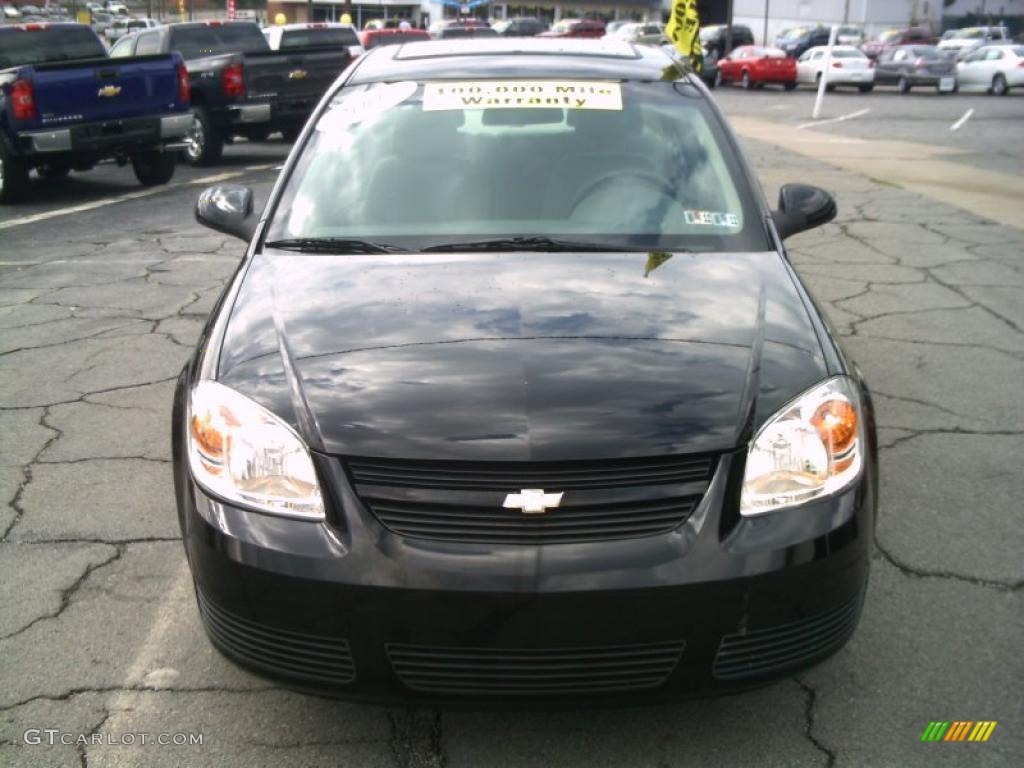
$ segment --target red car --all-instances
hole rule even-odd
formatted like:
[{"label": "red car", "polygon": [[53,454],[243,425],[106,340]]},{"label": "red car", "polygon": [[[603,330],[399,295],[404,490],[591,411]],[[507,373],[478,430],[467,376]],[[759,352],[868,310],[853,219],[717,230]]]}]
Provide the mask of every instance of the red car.
[{"label": "red car", "polygon": [[563,19],[555,24],[550,30],[540,33],[537,37],[551,37],[562,38],[566,37],[579,38],[602,38],[605,33],[605,25],[603,21],[597,20]]},{"label": "red car", "polygon": [[766,83],[780,84],[787,90],[793,90],[796,86],[797,68],[795,59],[789,58],[781,49],[752,46],[743,46],[734,50],[724,59],[718,61],[718,73],[716,77],[716,85],[731,82],[739,82],[745,89],[760,88]]}]

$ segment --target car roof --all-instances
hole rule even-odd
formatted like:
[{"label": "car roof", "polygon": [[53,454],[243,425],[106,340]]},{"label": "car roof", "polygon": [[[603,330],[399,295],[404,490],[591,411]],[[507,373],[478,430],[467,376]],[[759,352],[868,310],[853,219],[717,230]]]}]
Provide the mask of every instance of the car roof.
[{"label": "car roof", "polygon": [[667,67],[676,67],[680,79],[686,76],[677,63],[658,47],[636,45],[622,40],[555,38],[513,38],[487,37],[415,42],[374,49],[371,54],[361,58],[350,82],[354,84],[407,78],[438,79],[492,78],[503,77],[520,79],[554,77],[608,78],[642,80],[661,80]]}]

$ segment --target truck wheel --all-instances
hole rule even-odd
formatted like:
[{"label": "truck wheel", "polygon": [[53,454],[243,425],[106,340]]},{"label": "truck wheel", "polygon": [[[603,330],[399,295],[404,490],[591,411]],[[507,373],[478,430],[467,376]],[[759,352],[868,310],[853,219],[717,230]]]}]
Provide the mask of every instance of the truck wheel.
[{"label": "truck wheel", "polygon": [[4,146],[0,142],[0,203],[6,204],[19,202],[23,199],[28,188],[28,167],[22,159],[10,155]]},{"label": "truck wheel", "polygon": [[67,176],[71,170],[71,164],[64,162],[55,162],[51,163],[47,163],[37,168],[38,175],[45,179],[59,179]]},{"label": "truck wheel", "polygon": [[177,159],[174,153],[168,152],[150,151],[135,155],[131,158],[134,173],[138,181],[144,186],[152,186],[166,184],[174,175]]},{"label": "truck wheel", "polygon": [[188,144],[184,152],[185,158],[190,165],[197,166],[207,166],[216,163],[222,155],[224,143],[224,136],[213,122],[206,108],[202,106],[192,106],[193,124],[185,138]]}]

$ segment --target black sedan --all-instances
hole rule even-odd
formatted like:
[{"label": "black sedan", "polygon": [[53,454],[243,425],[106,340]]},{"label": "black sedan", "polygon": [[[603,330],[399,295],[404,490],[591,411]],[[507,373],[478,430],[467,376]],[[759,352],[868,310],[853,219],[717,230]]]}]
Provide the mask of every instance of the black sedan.
[{"label": "black sedan", "polygon": [[827,192],[800,184],[783,187],[777,211],[769,209],[731,131],[703,85],[659,49],[606,41],[470,40],[375,49],[347,70],[300,136],[262,213],[245,187],[222,185],[204,191],[195,210],[200,222],[248,242],[245,257],[217,305],[175,390],[173,434],[177,504],[202,620],[213,644],[234,661],[299,689],[372,700],[628,701],[735,691],[792,673],[837,651],[855,631],[865,591],[877,496],[876,443],[870,395],[786,258],[783,239],[831,220],[837,208]]},{"label": "black sedan", "polygon": [[933,87],[940,93],[957,91],[956,70],[956,62],[952,56],[944,55],[937,47],[928,45],[906,45],[891,48],[879,56],[875,70],[874,81],[876,85],[896,84],[901,93],[907,93],[915,86],[926,86]]}]

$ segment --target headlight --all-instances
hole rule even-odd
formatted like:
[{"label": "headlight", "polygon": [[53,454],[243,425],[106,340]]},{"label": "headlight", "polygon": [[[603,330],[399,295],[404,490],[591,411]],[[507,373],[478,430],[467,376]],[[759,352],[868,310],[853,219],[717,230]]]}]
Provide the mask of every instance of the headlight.
[{"label": "headlight", "polygon": [[212,381],[202,381],[192,390],[189,411],[189,463],[196,482],[214,495],[259,511],[307,519],[324,520],[322,497],[311,457],[301,438],[287,425],[260,405],[229,388]]},{"label": "headlight", "polygon": [[854,384],[847,377],[836,377],[816,386],[790,403],[764,425],[750,444],[742,489],[740,511],[743,516],[752,516],[804,503],[836,492],[849,485],[859,474],[862,465],[863,439],[859,400]]}]

